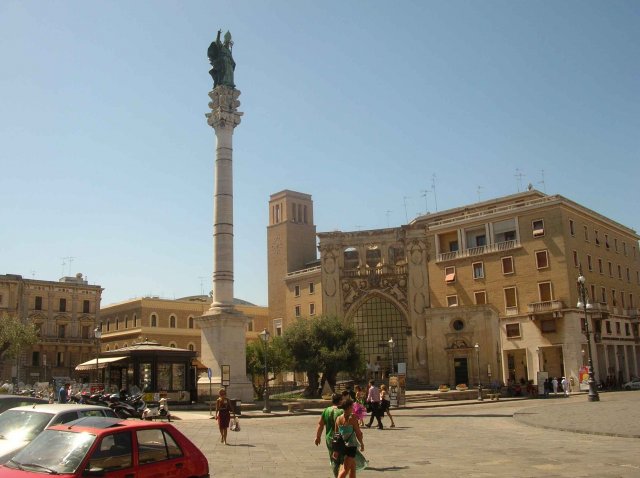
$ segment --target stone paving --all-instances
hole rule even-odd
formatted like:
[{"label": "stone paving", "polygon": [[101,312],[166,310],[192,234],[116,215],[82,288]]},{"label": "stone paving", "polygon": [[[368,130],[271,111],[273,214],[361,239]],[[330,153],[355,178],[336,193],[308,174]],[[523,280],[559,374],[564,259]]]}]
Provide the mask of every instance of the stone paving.
[{"label": "stone paving", "polygon": [[[640,458],[637,435],[639,425],[640,391],[601,394],[601,402],[589,403],[584,393],[565,399],[507,401],[458,404],[451,406],[416,405],[411,408],[392,411],[398,428],[364,429],[365,453],[370,463],[369,468],[358,473],[358,477],[374,477],[383,474],[400,477],[449,476],[460,477],[640,477]],[[216,421],[209,419],[207,412],[180,412],[175,425],[199,446],[209,459],[212,477],[331,477],[326,447],[313,445],[318,415],[311,414],[241,419],[242,430],[236,433],[229,431],[229,446],[220,444]],[[621,435],[626,437],[586,434],[592,431]],[[582,433],[561,431],[573,427]]]}]

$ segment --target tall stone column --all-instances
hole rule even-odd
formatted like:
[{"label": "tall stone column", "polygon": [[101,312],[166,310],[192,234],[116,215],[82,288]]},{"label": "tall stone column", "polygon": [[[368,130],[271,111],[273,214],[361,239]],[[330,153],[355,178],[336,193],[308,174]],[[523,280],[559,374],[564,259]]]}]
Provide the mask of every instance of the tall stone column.
[{"label": "tall stone column", "polygon": [[[208,124],[215,130],[216,146],[213,228],[213,271],[212,280],[213,300],[210,308],[198,321],[201,331],[201,361],[212,370],[212,382],[215,394],[221,383],[221,365],[230,365],[230,383],[227,396],[249,402],[253,400],[253,388],[246,373],[245,333],[247,318],[234,308],[233,243],[233,174],[232,169],[233,153],[232,140],[235,127],[239,124],[243,113],[238,111],[240,91],[227,85],[219,84],[209,94],[211,101],[209,105],[211,112],[206,114]],[[209,380],[206,376],[199,380],[200,393],[208,394]]]}]

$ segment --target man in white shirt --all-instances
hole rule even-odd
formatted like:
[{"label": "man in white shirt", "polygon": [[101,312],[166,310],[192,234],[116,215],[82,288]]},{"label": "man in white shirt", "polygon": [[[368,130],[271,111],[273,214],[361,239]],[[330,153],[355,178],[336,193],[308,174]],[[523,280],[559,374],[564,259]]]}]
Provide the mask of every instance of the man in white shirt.
[{"label": "man in white shirt", "polygon": [[380,412],[381,411],[380,402],[380,393],[379,389],[375,385],[375,381],[370,379],[369,383],[370,387],[368,393],[366,401],[369,406],[370,410],[370,418],[369,422],[365,427],[370,428],[374,418],[375,417],[378,423],[378,429],[384,429],[381,420],[382,416]]}]

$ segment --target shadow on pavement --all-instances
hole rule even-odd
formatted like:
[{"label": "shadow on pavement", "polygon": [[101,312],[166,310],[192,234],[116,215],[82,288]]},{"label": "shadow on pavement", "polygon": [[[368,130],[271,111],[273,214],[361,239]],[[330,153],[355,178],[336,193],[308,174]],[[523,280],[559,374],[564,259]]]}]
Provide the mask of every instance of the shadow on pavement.
[{"label": "shadow on pavement", "polygon": [[401,466],[380,467],[370,467],[370,466],[365,469],[368,471],[376,471],[380,472],[391,471],[398,471],[405,470],[409,468],[408,466],[404,466],[400,467]]},{"label": "shadow on pavement", "polygon": [[235,447],[253,447],[255,448],[257,446],[250,444],[228,444],[228,446]]}]

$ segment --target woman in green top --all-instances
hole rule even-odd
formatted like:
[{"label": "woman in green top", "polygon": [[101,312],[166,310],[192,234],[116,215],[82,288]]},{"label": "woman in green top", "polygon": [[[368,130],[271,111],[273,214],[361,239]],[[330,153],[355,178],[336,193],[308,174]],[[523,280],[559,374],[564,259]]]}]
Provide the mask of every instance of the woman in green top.
[{"label": "woman in green top", "polygon": [[[334,429],[338,430],[342,436],[346,446],[345,447],[344,460],[338,478],[356,478],[356,456],[358,449],[358,443],[360,446],[360,452],[364,451],[363,435],[359,426],[358,419],[353,413],[353,400],[347,399],[342,403],[343,414],[336,419],[335,425]],[[333,456],[334,460],[339,458],[339,454],[334,451]]]},{"label": "woman in green top", "polygon": [[343,412],[343,410],[339,408],[342,398],[340,394],[333,393],[332,398],[332,406],[325,408],[318,423],[315,443],[317,447],[320,443],[323,429],[325,429],[325,443],[327,447],[334,476],[337,478],[340,465],[340,457],[334,459],[331,444],[332,439],[334,432],[334,427],[336,420]]}]

